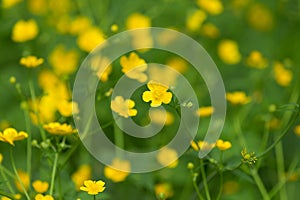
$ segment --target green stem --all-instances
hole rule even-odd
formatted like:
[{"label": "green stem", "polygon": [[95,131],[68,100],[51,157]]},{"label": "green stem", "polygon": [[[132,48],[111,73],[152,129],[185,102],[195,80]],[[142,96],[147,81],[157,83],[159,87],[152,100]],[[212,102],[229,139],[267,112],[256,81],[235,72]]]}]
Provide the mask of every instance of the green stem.
[{"label": "green stem", "polygon": [[[280,142],[276,145],[275,149],[277,168],[278,181],[280,182],[284,182],[285,181],[285,177],[284,172],[285,174],[284,163],[284,158],[282,146],[282,142]],[[287,195],[285,186],[283,185],[281,189],[280,190],[280,199],[283,200],[287,200]]]},{"label": "green stem", "polygon": [[219,200],[221,198],[223,190],[223,171],[220,171],[220,187],[218,195],[216,199]]},{"label": "green stem", "polygon": [[53,165],[51,179],[50,192],[49,192],[51,196],[53,193],[53,192],[55,181],[56,172],[57,168],[58,158],[59,155],[56,151],[55,154],[54,161]]},{"label": "green stem", "polygon": [[9,189],[10,193],[14,194],[15,193],[10,183],[7,178],[7,177],[4,172],[4,166],[3,168],[2,164],[0,164],[0,169],[1,175],[3,179],[3,182],[5,182],[8,189]]},{"label": "green stem", "polygon": [[29,115],[27,108],[26,111],[24,109],[24,116],[25,120],[26,130],[28,134],[27,143],[27,172],[29,177],[31,177],[31,168],[32,152],[32,147],[31,143],[32,139],[31,129]]},{"label": "green stem", "polygon": [[202,176],[204,188],[207,200],[210,200],[211,198],[210,196],[207,182],[206,175],[204,168],[204,164],[202,159],[200,159],[200,169]]},{"label": "green stem", "polygon": [[260,177],[257,172],[257,170],[253,168],[254,169],[250,169],[251,174],[261,194],[264,200],[270,200],[270,198],[266,189]]},{"label": "green stem", "polygon": [[196,176],[193,174],[192,173],[193,178],[192,183],[193,181],[193,186],[199,199],[200,200],[204,200],[204,199],[201,194],[198,187],[196,182],[197,176]]},{"label": "green stem", "polygon": [[[241,147],[246,148],[247,148],[247,144],[245,139],[243,133],[241,126],[240,118],[238,117],[236,117],[235,121],[234,119],[234,124],[233,124],[235,131],[234,131],[236,134],[238,139],[241,146]],[[237,116],[239,116],[238,114]]]},{"label": "green stem", "polygon": [[94,200],[96,200],[96,195],[94,195]]},{"label": "green stem", "polygon": [[0,191],[0,196],[8,197],[10,199],[14,200],[17,198],[14,198],[14,196],[10,194],[8,194],[2,191]]},{"label": "green stem", "polygon": [[[114,138],[115,144],[118,148],[117,147],[116,150],[116,154],[118,158],[122,158],[123,157],[122,150],[119,150],[119,148],[123,149],[124,149],[124,139],[122,130],[118,127],[116,123],[114,123]],[[122,125],[120,122],[120,126]]]},{"label": "green stem", "polygon": [[27,199],[28,200],[30,200],[30,198],[27,192],[23,183],[20,178],[19,174],[18,173],[14,162],[13,153],[12,149],[10,149],[11,164],[12,164],[13,169],[18,181],[20,184]]}]

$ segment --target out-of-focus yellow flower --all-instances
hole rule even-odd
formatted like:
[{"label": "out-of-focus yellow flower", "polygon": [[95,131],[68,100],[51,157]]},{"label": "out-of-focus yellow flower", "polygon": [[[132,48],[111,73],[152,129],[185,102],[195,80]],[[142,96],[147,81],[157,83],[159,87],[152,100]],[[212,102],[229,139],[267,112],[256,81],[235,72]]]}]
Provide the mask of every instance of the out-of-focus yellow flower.
[{"label": "out-of-focus yellow flower", "polygon": [[[16,194],[15,193],[14,198],[18,200],[21,199],[22,196],[20,194]],[[11,198],[6,197],[2,196],[1,199],[2,200],[11,200]]]},{"label": "out-of-focus yellow flower", "polygon": [[71,34],[76,35],[78,35],[90,28],[92,23],[91,23],[90,19],[84,16],[78,16],[73,20],[71,21],[70,28],[69,30]]},{"label": "out-of-focus yellow flower", "polygon": [[198,0],[197,2],[200,8],[204,9],[206,11],[210,14],[213,15],[217,15],[223,12],[223,5],[221,1],[219,0]]},{"label": "out-of-focus yellow flower", "polygon": [[181,73],[185,72],[186,71],[188,67],[188,63],[183,59],[179,57],[173,57],[169,59],[168,59],[166,63],[167,66],[171,67],[177,71]]},{"label": "out-of-focus yellow flower", "polygon": [[[164,112],[163,110],[157,109],[153,109],[149,111],[150,118],[151,118],[154,123],[158,124],[162,124],[169,125],[173,123],[174,119],[174,117],[170,112],[166,111]],[[164,114],[165,112],[165,116]]]},{"label": "out-of-focus yellow flower", "polygon": [[300,136],[300,125],[296,125],[298,126],[295,126],[294,131],[294,133],[298,136]]},{"label": "out-of-focus yellow flower", "polygon": [[128,118],[130,116],[136,116],[137,114],[137,110],[132,108],[135,106],[135,102],[133,100],[129,99],[123,100],[125,99],[121,96],[116,96],[114,100],[111,101],[111,109],[115,112],[119,114],[121,116],[125,118]]},{"label": "out-of-focus yellow flower", "polygon": [[165,148],[160,149],[157,155],[157,161],[163,166],[165,166],[169,168],[175,168],[178,164],[178,153],[173,149],[167,147],[163,147]]},{"label": "out-of-focus yellow flower", "polygon": [[219,37],[220,33],[219,29],[213,24],[211,23],[207,23],[203,24],[203,25],[201,29],[201,32],[203,35],[208,37],[214,39],[218,37]]},{"label": "out-of-focus yellow flower", "polygon": [[71,10],[73,5],[71,4],[74,3],[70,0],[59,0],[61,1],[53,0],[48,0],[48,8],[53,16],[55,17],[53,18],[58,18],[64,15],[69,14],[70,10]]},{"label": "out-of-focus yellow flower", "polygon": [[58,123],[60,122],[54,122],[47,124],[43,125],[43,128],[51,134],[56,135],[69,135],[77,132],[77,130],[72,128],[72,126],[65,123],[63,124]]},{"label": "out-of-focus yellow flower", "polygon": [[257,4],[252,5],[249,10],[248,13],[248,23],[255,29],[261,31],[267,31],[271,30],[274,26],[274,21],[273,16],[271,12],[268,8],[263,5],[259,3],[255,3]]},{"label": "out-of-focus yellow flower", "polygon": [[22,1],[23,0],[2,0],[2,7],[5,9],[10,8]]},{"label": "out-of-focus yellow flower", "polygon": [[95,27],[90,27],[90,28],[80,33],[77,39],[77,43],[80,49],[85,51],[87,52],[91,52],[92,50],[103,42],[105,41],[105,37],[103,33],[99,28]]},{"label": "out-of-focus yellow flower", "polygon": [[246,104],[250,102],[251,98],[247,96],[244,92],[240,91],[235,91],[237,92],[228,93],[226,94],[226,98],[230,103],[235,104]]},{"label": "out-of-focus yellow flower", "polygon": [[14,141],[22,140],[28,137],[28,134],[27,133],[22,131],[18,132],[17,133],[16,129],[12,128],[7,128],[2,132],[4,133],[0,132],[0,141],[6,142],[14,146]]},{"label": "out-of-focus yellow flower", "polygon": [[218,141],[217,139],[216,146],[217,148],[223,151],[231,148],[232,146],[231,142],[227,141],[224,141],[220,139]]},{"label": "out-of-focus yellow flower", "polygon": [[50,195],[45,195],[45,196],[41,194],[37,194],[35,197],[35,200],[54,200],[54,198]]},{"label": "out-of-focus yellow flower", "polygon": [[35,56],[29,56],[25,57],[22,57],[20,60],[20,64],[28,68],[35,68],[42,64],[44,61],[44,59],[42,58],[38,58]]},{"label": "out-of-focus yellow flower", "polygon": [[223,185],[223,191],[224,195],[230,195],[234,194],[239,190],[240,186],[238,182],[231,180],[230,181],[226,181]]},{"label": "out-of-focus yellow flower", "polygon": [[76,189],[77,190],[81,189],[80,188],[84,183],[84,181],[90,179],[91,177],[92,170],[90,166],[88,165],[81,165],[77,171],[73,173],[71,177],[73,182],[75,183]]},{"label": "out-of-focus yellow flower", "polygon": [[[156,81],[154,82],[160,83],[165,86],[170,88],[171,87],[176,85],[176,81],[178,76],[178,72],[169,68],[170,67],[171,67],[173,68],[178,67],[180,68],[179,64],[180,65],[185,63],[175,63],[175,59],[173,62],[171,59],[170,63],[165,64],[169,67],[165,67],[158,65],[152,65],[152,66],[148,68],[149,80]],[[182,67],[184,67],[183,65]]]},{"label": "out-of-focus yellow flower", "polygon": [[274,117],[268,121],[266,125],[268,129],[269,128],[271,130],[276,130],[280,128],[280,126],[281,122],[278,118]]},{"label": "out-of-focus yellow flower", "polygon": [[197,10],[195,11],[187,17],[186,24],[187,29],[193,32],[199,30],[202,24],[205,20],[207,16],[206,17],[206,13],[202,10]]},{"label": "out-of-focus yellow flower", "polygon": [[251,67],[261,69],[266,68],[268,64],[268,60],[262,56],[262,54],[258,51],[252,51],[246,60],[246,64]]},{"label": "out-of-focus yellow flower", "polygon": [[68,75],[76,71],[79,57],[79,54],[74,50],[66,50],[64,46],[63,45],[59,45],[57,46],[56,46],[52,53],[51,53],[49,57],[49,61],[53,68],[55,73],[58,75]]},{"label": "out-of-focus yellow flower", "polygon": [[28,8],[31,13],[37,15],[42,15],[46,14],[48,7],[48,3],[47,5],[48,1],[46,0],[29,0],[28,3]]},{"label": "out-of-focus yellow flower", "polygon": [[295,172],[291,173],[285,173],[285,174],[287,181],[292,182],[298,181],[299,179],[299,173]]},{"label": "out-of-focus yellow flower", "polygon": [[273,67],[274,73],[274,77],[276,82],[281,86],[285,87],[289,86],[292,80],[293,76],[292,72],[284,67],[282,63],[278,62],[275,62]]},{"label": "out-of-focus yellow flower", "polygon": [[235,41],[227,39],[222,41],[221,41],[218,46],[218,54],[220,58],[224,63],[232,65],[235,64],[239,63],[241,59],[241,55],[239,51],[238,45]]},{"label": "out-of-focus yellow flower", "polygon": [[74,113],[78,113],[78,104],[76,102],[70,101],[71,102],[67,101],[61,101],[58,105],[58,110],[61,115],[65,117],[69,117],[70,116]]},{"label": "out-of-focus yellow flower", "polygon": [[151,19],[147,16],[143,15],[139,13],[134,13],[129,16],[128,17],[126,21],[126,27],[128,30],[131,29],[142,28],[146,27],[150,27],[151,25]]},{"label": "out-of-focus yellow flower", "polygon": [[106,82],[107,81],[109,76],[112,71],[112,67],[110,64],[105,70],[103,73],[101,69],[101,72],[100,69],[97,73],[98,78],[103,82]]},{"label": "out-of-focus yellow flower", "polygon": [[126,76],[132,79],[138,80],[140,82],[145,82],[147,79],[146,73],[145,75],[144,72],[147,68],[147,66],[145,60],[141,58],[134,52],[132,52],[128,57],[124,56],[123,55],[120,59],[120,64],[122,67],[122,72],[125,73]]},{"label": "out-of-focus yellow flower", "polygon": [[3,160],[3,156],[0,152],[0,164],[1,164]]},{"label": "out-of-focus yellow flower", "polygon": [[120,29],[119,28],[117,24],[115,24],[111,25],[111,28],[110,28],[112,32],[116,32]]},{"label": "out-of-focus yellow flower", "polygon": [[214,143],[212,144],[205,141],[200,140],[199,142],[198,140],[197,144],[195,141],[191,141],[191,146],[195,151],[199,151],[200,149],[205,150],[207,150],[215,147],[215,144]]},{"label": "out-of-focus yellow flower", "polygon": [[172,185],[169,183],[159,183],[155,185],[155,193],[158,199],[162,199],[159,197],[163,197],[163,199],[167,199],[173,196],[174,192],[173,193]]},{"label": "out-of-focus yellow flower", "polygon": [[44,193],[48,190],[49,186],[48,182],[46,182],[39,180],[37,180],[33,182],[32,185],[34,189],[37,193]]},{"label": "out-of-focus yellow flower", "polygon": [[130,163],[129,161],[125,160],[121,160],[117,158],[116,158],[112,160],[111,168],[110,166],[105,166],[104,171],[104,173],[105,177],[106,177],[114,182],[119,182],[124,181],[129,174],[131,168]]},{"label": "out-of-focus yellow flower", "polygon": [[104,184],[105,186],[105,182],[104,182],[100,180],[98,181],[87,180],[85,181],[84,182],[84,186],[80,187],[80,190],[85,191],[90,195],[97,195],[99,193],[103,192],[105,189]]},{"label": "out-of-focus yellow flower", "polygon": [[162,103],[167,104],[169,104],[170,103],[172,98],[172,94],[171,92],[167,92],[168,88],[166,86],[156,82],[150,81],[147,85],[147,86],[150,91],[144,91],[142,97],[143,101],[147,102],[151,101],[150,107],[157,107],[161,105]]},{"label": "out-of-focus yellow flower", "polygon": [[54,121],[56,117],[55,118],[56,106],[55,100],[54,102],[52,96],[47,95],[40,98],[41,99],[36,99],[33,101],[29,102],[29,105],[32,110],[32,112],[30,112],[30,116],[33,123],[37,125],[49,122]]},{"label": "out-of-focus yellow flower", "polygon": [[29,21],[21,20],[17,21],[14,26],[12,32],[12,40],[16,42],[23,42],[34,39],[38,34],[39,31],[37,23],[33,19],[27,20]]},{"label": "out-of-focus yellow flower", "polygon": [[[30,183],[30,179],[29,175],[25,172],[21,170],[18,170],[17,172],[23,185],[26,191],[27,190],[28,190]],[[17,180],[15,180],[15,184],[17,189],[21,192],[24,192],[20,182]]]},{"label": "out-of-focus yellow flower", "polygon": [[203,117],[212,116],[210,115],[214,112],[214,108],[210,106],[206,106],[208,107],[201,107],[196,111],[196,115],[202,117]]}]

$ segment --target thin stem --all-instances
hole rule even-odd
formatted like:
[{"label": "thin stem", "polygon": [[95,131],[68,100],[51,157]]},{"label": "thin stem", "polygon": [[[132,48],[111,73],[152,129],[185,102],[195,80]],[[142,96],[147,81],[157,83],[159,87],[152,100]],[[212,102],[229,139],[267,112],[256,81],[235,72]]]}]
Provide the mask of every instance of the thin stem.
[{"label": "thin stem", "polygon": [[10,193],[14,194],[15,193],[10,183],[7,178],[7,177],[4,172],[4,166],[3,168],[2,164],[0,164],[0,169],[1,175],[3,179],[3,182],[5,182],[8,189],[9,189]]},{"label": "thin stem", "polygon": [[57,168],[58,158],[59,155],[56,151],[55,153],[54,162],[52,170],[51,181],[50,190],[49,194],[50,193],[51,196],[53,193],[55,178]]},{"label": "thin stem", "polygon": [[201,194],[198,187],[196,182],[197,176],[196,176],[193,174],[192,173],[193,178],[192,183],[193,181],[193,186],[199,199],[200,200],[204,200],[204,199]]},{"label": "thin stem", "polygon": [[[234,119],[234,124],[233,124],[235,131],[234,131],[236,134],[239,140],[240,144],[243,148],[247,148],[247,144],[245,139],[243,133],[241,126],[240,118],[238,117],[236,117],[235,121]],[[237,116],[239,116],[238,114]]]},{"label": "thin stem", "polygon": [[210,200],[211,198],[210,196],[207,182],[206,175],[204,168],[204,164],[202,158],[200,161],[200,169],[202,176],[204,188],[207,200]]},{"label": "thin stem", "polygon": [[96,195],[94,195],[94,200],[96,200]]},{"label": "thin stem", "polygon": [[28,200],[30,200],[30,198],[21,179],[18,173],[14,162],[13,153],[12,149],[10,149],[10,151],[11,163],[15,174],[18,180],[18,181],[20,184],[27,199]]},{"label": "thin stem", "polygon": [[261,194],[264,200],[270,200],[270,198],[266,189],[259,175],[258,174],[256,169],[250,169],[251,174]]},{"label": "thin stem", "polygon": [[[282,142],[280,142],[276,145],[275,149],[275,153],[276,157],[278,181],[280,182],[284,182],[286,178],[285,179],[284,171],[285,173],[284,164],[284,158],[282,146]],[[283,200],[287,200],[287,195],[285,186],[283,185],[281,189],[280,190],[280,199]]]},{"label": "thin stem", "polygon": [[220,171],[220,186],[218,195],[216,199],[219,200],[221,198],[223,190],[223,171]]},{"label": "thin stem", "polygon": [[30,178],[31,176],[31,168],[32,152],[32,147],[31,143],[32,139],[31,129],[29,115],[27,107],[25,111],[24,109],[24,116],[25,120],[26,130],[28,134],[27,143],[27,173]]},{"label": "thin stem", "polygon": [[[123,133],[119,128],[115,122],[114,124],[114,137],[115,145],[117,146],[116,149],[116,153],[117,157],[121,158],[123,157],[122,150],[119,150],[121,149],[119,148],[124,149],[124,138]],[[121,126],[122,126],[121,122],[120,125]]]},{"label": "thin stem", "polygon": [[[10,194],[8,194],[2,191],[0,191],[0,196],[8,197],[10,199],[14,200],[17,198],[14,198],[14,196]],[[3,197],[3,199],[4,199],[4,198]]]}]

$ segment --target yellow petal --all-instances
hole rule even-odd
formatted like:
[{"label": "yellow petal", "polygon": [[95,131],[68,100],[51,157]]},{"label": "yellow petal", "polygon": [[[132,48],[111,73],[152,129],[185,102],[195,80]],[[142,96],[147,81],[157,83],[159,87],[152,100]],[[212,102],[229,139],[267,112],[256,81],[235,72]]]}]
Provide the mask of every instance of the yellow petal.
[{"label": "yellow petal", "polygon": [[150,102],[148,101],[152,100],[153,96],[152,98],[152,93],[149,91],[145,91],[143,94],[142,99],[146,102]]},{"label": "yellow petal", "polygon": [[172,97],[172,93],[170,92],[166,92],[162,101],[163,103],[167,104],[171,102]]}]

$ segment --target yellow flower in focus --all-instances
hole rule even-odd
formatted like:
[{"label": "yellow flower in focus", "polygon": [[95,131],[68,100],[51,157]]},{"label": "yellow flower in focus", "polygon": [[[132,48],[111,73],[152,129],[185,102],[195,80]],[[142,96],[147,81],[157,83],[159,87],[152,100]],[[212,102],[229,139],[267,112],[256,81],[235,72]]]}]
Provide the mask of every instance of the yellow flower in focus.
[{"label": "yellow flower in focus", "polygon": [[44,193],[48,190],[49,186],[48,182],[44,182],[40,180],[37,180],[33,182],[32,185],[34,189],[37,193]]},{"label": "yellow flower in focus", "polygon": [[77,39],[77,43],[80,49],[85,51],[87,52],[91,52],[92,50],[103,42],[105,41],[105,37],[103,33],[99,28],[95,27],[90,27],[90,28],[80,33]]},{"label": "yellow flower in focus", "polygon": [[202,24],[205,20],[207,17],[205,12],[201,10],[197,10],[195,11],[190,15],[188,17],[186,21],[186,25],[187,29],[193,32],[194,32],[200,29],[200,28]]},{"label": "yellow flower in focus", "polygon": [[160,149],[157,155],[157,161],[163,166],[165,166],[169,168],[175,168],[178,164],[178,156],[177,152],[173,149],[167,147],[163,147],[165,148]]},{"label": "yellow flower in focus", "polygon": [[[173,57],[169,59],[168,59],[166,63],[166,65],[172,68],[181,73],[185,72],[186,71],[188,67],[188,63],[183,59],[179,57]],[[164,78],[166,78],[165,76]]]},{"label": "yellow flower in focus", "polygon": [[104,182],[100,180],[98,181],[87,180],[85,181],[84,182],[84,186],[80,187],[80,190],[85,191],[90,195],[97,195],[99,193],[103,192],[105,189],[104,184],[105,186],[105,182]]},{"label": "yellow flower in focus", "polygon": [[131,53],[130,53],[129,57],[123,56],[120,59],[120,64],[122,67],[122,72],[125,73],[126,76],[132,79],[138,80],[140,82],[145,82],[147,79],[146,73],[145,75],[144,72],[147,68],[147,66],[145,60],[141,58],[134,52],[133,52]]},{"label": "yellow flower in focus", "polygon": [[217,148],[223,151],[231,148],[232,146],[232,144],[228,141],[224,141],[220,139],[218,141],[217,139],[216,146]]},{"label": "yellow flower in focus", "polygon": [[267,67],[268,63],[267,59],[265,59],[259,51],[252,51],[249,56],[246,60],[246,64],[251,67],[255,68],[262,69]]},{"label": "yellow flower in focus", "polygon": [[226,98],[230,103],[235,104],[245,104],[249,103],[251,99],[249,98],[251,97],[245,96],[247,95],[243,92],[239,91],[235,92],[229,93],[226,94]]},{"label": "yellow flower in focus", "polygon": [[200,7],[209,13],[209,14],[213,15],[217,15],[223,12],[223,5],[221,1],[219,0],[198,0],[197,2],[199,6]]},{"label": "yellow flower in focus", "polygon": [[[23,185],[26,191],[27,190],[28,190],[30,183],[30,179],[29,175],[25,172],[21,170],[18,170],[17,172]],[[15,183],[16,187],[20,192],[24,192],[22,187],[19,181],[17,180],[15,180]]]},{"label": "yellow flower in focus", "polygon": [[59,102],[58,106],[58,110],[61,115],[65,117],[69,117],[70,116],[74,113],[78,113],[78,104],[76,102],[70,101],[72,102],[66,101],[62,101],[60,102]]},{"label": "yellow flower in focus", "polygon": [[56,135],[69,135],[77,132],[77,130],[72,128],[72,126],[65,123],[63,124],[58,123],[60,122],[54,122],[47,124],[43,125],[43,128],[51,134]]},{"label": "yellow flower in focus", "polygon": [[227,39],[220,42],[218,46],[218,54],[220,58],[224,63],[232,65],[235,64],[239,63],[241,59],[241,55],[239,51],[238,45],[235,41]]},{"label": "yellow flower in focus", "polygon": [[124,181],[129,174],[131,168],[130,163],[129,161],[125,160],[121,160],[117,158],[116,158],[112,160],[112,162],[111,166],[105,166],[104,170],[104,174],[107,178],[112,180],[114,182],[119,182]]},{"label": "yellow flower in focus", "polygon": [[203,35],[208,37],[214,39],[218,37],[219,37],[220,33],[219,29],[213,24],[211,23],[206,23],[202,26],[201,31],[201,32]]},{"label": "yellow flower in focus", "polygon": [[74,50],[66,50],[64,46],[63,45],[59,45],[55,47],[55,48],[52,52],[49,57],[49,61],[53,68],[55,73],[58,75],[68,75],[76,71],[79,57],[79,54]]},{"label": "yellow flower in focus", "polygon": [[81,189],[80,188],[84,183],[84,181],[90,179],[91,177],[92,170],[90,166],[88,165],[81,165],[77,171],[73,173],[71,177],[73,182],[75,183],[76,189],[77,190]]},{"label": "yellow flower in focus", "polygon": [[151,25],[151,19],[148,17],[139,13],[134,13],[129,16],[128,17],[126,21],[126,27],[128,30],[131,29],[142,28],[146,27],[150,27]]},{"label": "yellow flower in focus", "polygon": [[210,115],[214,112],[214,108],[210,106],[206,106],[208,107],[201,107],[197,110],[196,114],[198,115],[196,116],[205,117],[212,116]]},{"label": "yellow flower in focus", "polygon": [[172,124],[174,120],[174,117],[170,112],[161,110],[159,109],[153,109],[149,111],[149,114],[152,121],[157,124],[168,125]]},{"label": "yellow flower in focus", "polygon": [[2,0],[2,7],[5,9],[10,8],[22,1],[23,0]]},{"label": "yellow flower in focus", "polygon": [[23,42],[34,39],[38,34],[38,27],[36,22],[32,19],[31,20],[25,21],[26,20],[21,20],[17,21],[13,28],[12,33],[12,40],[16,42]]},{"label": "yellow flower in focus", "polygon": [[28,68],[33,68],[37,67],[43,63],[44,61],[44,59],[42,58],[38,58],[35,56],[26,56],[28,57],[24,57],[20,59],[20,64]]},{"label": "yellow flower in focus", "polygon": [[173,193],[172,185],[168,183],[159,183],[155,185],[155,193],[158,199],[160,199],[160,197],[164,197],[162,198],[167,199],[173,196],[174,192]]},{"label": "yellow flower in focus", "polygon": [[295,126],[294,131],[294,133],[298,136],[300,136],[300,125],[296,125],[298,126]]},{"label": "yellow flower in focus", "polygon": [[48,7],[47,2],[49,1],[45,0],[29,0],[28,3],[28,8],[31,13],[37,15],[41,15],[46,14]]},{"label": "yellow flower in focus", "polygon": [[284,67],[282,63],[278,62],[275,62],[273,68],[274,73],[274,77],[277,83],[281,86],[285,87],[289,86],[292,80],[293,76],[292,72]]},{"label": "yellow flower in focus", "polygon": [[147,91],[143,92],[142,99],[146,102],[152,101],[151,102],[150,106],[153,107],[157,107],[161,105],[162,103],[166,104],[170,103],[172,98],[172,94],[171,92],[167,92],[168,89],[169,88],[161,84],[151,81],[147,84],[147,86],[150,91]]},{"label": "yellow flower in focus", "polygon": [[50,195],[45,195],[45,196],[41,194],[37,194],[35,197],[35,200],[54,200],[54,198]]},{"label": "yellow flower in focus", "polygon": [[28,137],[28,134],[27,133],[22,131],[18,132],[17,133],[16,129],[12,128],[7,128],[2,132],[4,133],[0,132],[0,141],[6,142],[14,146],[14,141],[22,140]]},{"label": "yellow flower in focus", "polygon": [[136,116],[137,114],[137,110],[132,108],[135,106],[135,102],[133,100],[129,99],[123,100],[125,99],[121,96],[116,96],[114,100],[111,101],[111,106],[110,106],[113,111],[117,113],[121,116],[125,118],[128,118],[130,116]]},{"label": "yellow flower in focus", "polygon": [[211,149],[215,147],[215,144],[212,144],[205,141],[200,141],[202,140],[198,141],[197,144],[195,141],[191,141],[191,146],[195,151],[199,151],[200,149],[205,150]]},{"label": "yellow flower in focus", "polygon": [[262,4],[257,3],[250,7],[250,8],[248,12],[248,17],[247,15],[248,23],[255,29],[261,31],[267,31],[271,30],[274,26],[274,21],[273,16],[270,10]]},{"label": "yellow flower in focus", "polygon": [[71,20],[70,28],[69,30],[71,34],[76,35],[78,35],[85,31],[91,27],[91,23],[90,19],[84,16],[77,16],[72,22]]}]

